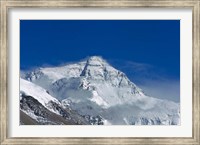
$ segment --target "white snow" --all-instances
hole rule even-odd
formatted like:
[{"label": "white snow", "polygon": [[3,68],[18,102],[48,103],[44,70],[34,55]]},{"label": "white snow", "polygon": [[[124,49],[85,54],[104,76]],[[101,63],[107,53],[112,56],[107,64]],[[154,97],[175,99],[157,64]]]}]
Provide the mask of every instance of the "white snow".
[{"label": "white snow", "polygon": [[97,91],[92,91],[92,95],[93,95],[91,99],[90,100],[103,107],[103,108],[107,108],[108,106],[108,104],[98,95]]},{"label": "white snow", "polygon": [[[27,78],[29,81],[32,76],[34,79],[33,83],[20,79],[21,85],[20,83],[21,90],[29,94],[27,95],[35,96],[40,103],[45,104],[50,100],[57,101],[54,99],[57,98],[62,99],[62,104],[67,105],[78,111],[81,115],[89,115],[94,116],[101,115],[105,119],[104,124],[139,124],[163,124],[167,125],[172,124],[180,124],[180,117],[179,104],[165,100],[162,100],[147,96],[143,93],[141,89],[137,87],[134,83],[130,81],[124,73],[114,68],[104,60],[100,57],[94,56],[86,60],[78,63],[70,64],[60,67],[56,67],[42,68],[36,73],[33,72],[30,77],[27,73]],[[47,88],[55,98],[50,95],[46,91]]]},{"label": "white snow", "polygon": [[125,117],[123,119],[126,125],[127,124],[128,126],[129,123]]},{"label": "white snow", "polygon": [[60,102],[55,98],[48,94],[46,90],[42,88],[41,87],[34,84],[21,78],[20,79],[20,92],[22,92],[26,94],[27,95],[31,96],[37,100],[45,107],[49,110],[53,112],[58,114],[58,112],[56,112],[52,109],[48,107],[47,108],[47,104],[51,101],[56,102],[54,103],[60,104]]},{"label": "white snow", "polygon": [[113,125],[107,120],[103,120],[104,125]]},{"label": "white snow", "polygon": [[77,64],[71,64],[59,67],[43,68],[42,67],[41,72],[47,76],[48,78],[52,80],[52,82],[56,82],[54,81],[64,78],[69,78],[69,76],[72,77],[79,77],[80,75],[80,74],[84,68],[86,62],[81,62]]}]

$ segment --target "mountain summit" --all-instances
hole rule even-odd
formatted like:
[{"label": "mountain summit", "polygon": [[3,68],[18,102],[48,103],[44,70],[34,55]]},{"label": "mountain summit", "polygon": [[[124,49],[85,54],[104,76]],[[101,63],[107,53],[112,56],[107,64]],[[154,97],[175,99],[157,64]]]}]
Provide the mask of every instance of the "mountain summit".
[{"label": "mountain summit", "polygon": [[[48,94],[60,101],[63,108],[69,108],[75,111],[80,115],[86,119],[90,124],[102,124],[106,125],[113,124],[117,124],[121,125],[125,124],[134,125],[174,125],[179,124],[180,117],[179,110],[179,104],[170,101],[162,100],[151,97],[144,94],[142,90],[129,80],[127,76],[122,72],[114,68],[101,57],[97,56],[92,56],[85,60],[79,62],[58,67],[40,68],[33,71],[27,72],[21,77],[26,80],[42,88],[48,92]],[[21,91],[23,92],[23,88]],[[26,92],[28,91],[24,89]]]},{"label": "mountain summit", "polygon": [[93,66],[91,65],[96,66],[101,66],[105,64],[107,64],[107,62],[100,56],[92,56],[88,58],[87,61],[87,65],[90,65]]}]

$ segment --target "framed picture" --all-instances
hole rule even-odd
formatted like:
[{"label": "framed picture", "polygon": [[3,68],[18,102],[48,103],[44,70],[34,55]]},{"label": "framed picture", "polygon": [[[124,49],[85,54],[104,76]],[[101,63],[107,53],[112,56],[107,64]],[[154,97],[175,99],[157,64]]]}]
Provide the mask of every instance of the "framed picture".
[{"label": "framed picture", "polygon": [[199,0],[187,1],[182,0],[168,1],[130,1],[126,0],[106,1],[52,1],[26,1],[20,0],[12,1],[1,1],[1,49],[0,53],[1,81],[0,89],[1,97],[1,131],[0,138],[1,144],[102,144],[192,144],[200,144],[200,113],[199,85],[200,51],[199,22],[200,4]]}]

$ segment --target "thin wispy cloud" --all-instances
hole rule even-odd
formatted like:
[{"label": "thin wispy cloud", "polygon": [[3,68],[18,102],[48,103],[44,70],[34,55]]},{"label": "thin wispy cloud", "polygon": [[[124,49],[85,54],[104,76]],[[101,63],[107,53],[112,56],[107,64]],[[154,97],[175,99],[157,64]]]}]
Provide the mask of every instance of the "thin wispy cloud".
[{"label": "thin wispy cloud", "polygon": [[180,102],[180,79],[178,78],[174,78],[170,76],[168,76],[166,72],[163,69],[159,68],[156,67],[149,64],[142,63],[130,61],[122,60],[109,60],[109,61],[113,66],[122,71],[127,75],[129,79],[142,89],[147,95],[158,98],[162,99],[171,100],[176,102]]}]

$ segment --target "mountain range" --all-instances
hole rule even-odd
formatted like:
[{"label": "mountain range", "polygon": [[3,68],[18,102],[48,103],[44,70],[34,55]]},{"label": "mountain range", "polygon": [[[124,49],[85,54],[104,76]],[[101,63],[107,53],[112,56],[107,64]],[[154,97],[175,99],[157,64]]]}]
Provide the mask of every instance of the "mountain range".
[{"label": "mountain range", "polygon": [[63,66],[38,68],[28,71],[21,71],[20,76],[20,124],[24,125],[33,124],[40,124],[44,125],[48,124],[55,125],[71,125],[69,124],[78,125],[180,125],[180,104],[171,101],[158,99],[147,95],[135,84],[129,80],[126,74],[114,68],[105,60],[101,57],[97,56],[93,56],[76,63],[71,63]]}]

